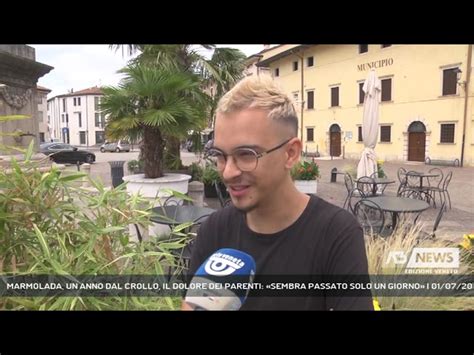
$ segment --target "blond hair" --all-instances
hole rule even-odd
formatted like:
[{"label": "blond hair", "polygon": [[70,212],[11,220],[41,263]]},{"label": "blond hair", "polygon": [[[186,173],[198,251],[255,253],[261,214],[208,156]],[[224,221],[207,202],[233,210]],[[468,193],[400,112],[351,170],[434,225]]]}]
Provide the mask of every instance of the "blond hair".
[{"label": "blond hair", "polygon": [[220,99],[217,109],[217,113],[225,114],[246,109],[260,109],[268,111],[268,117],[289,127],[294,135],[297,136],[298,124],[298,120],[293,101],[275,81],[268,75],[246,77],[239,82],[228,92]]}]

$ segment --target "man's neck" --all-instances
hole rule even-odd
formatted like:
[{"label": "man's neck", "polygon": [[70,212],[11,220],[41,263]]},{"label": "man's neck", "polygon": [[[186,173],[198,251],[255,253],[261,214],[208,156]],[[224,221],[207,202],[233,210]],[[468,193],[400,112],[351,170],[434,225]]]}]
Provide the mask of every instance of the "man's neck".
[{"label": "man's neck", "polygon": [[270,201],[265,201],[262,205],[246,214],[246,221],[249,228],[255,232],[265,234],[271,234],[276,233],[285,229],[294,223],[301,215],[305,209],[309,201],[309,196],[299,193],[293,185],[292,187],[281,191],[277,191],[272,195],[276,197]]}]

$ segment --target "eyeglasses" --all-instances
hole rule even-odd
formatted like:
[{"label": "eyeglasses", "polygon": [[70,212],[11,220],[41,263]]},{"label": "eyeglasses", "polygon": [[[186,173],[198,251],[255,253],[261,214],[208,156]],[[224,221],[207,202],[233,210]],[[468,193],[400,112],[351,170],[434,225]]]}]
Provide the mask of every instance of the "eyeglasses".
[{"label": "eyeglasses", "polygon": [[216,163],[218,171],[223,171],[225,168],[228,156],[233,156],[234,162],[238,169],[244,172],[249,172],[255,170],[257,167],[259,158],[260,158],[282,147],[289,142],[293,138],[289,138],[282,143],[273,148],[263,152],[259,153],[251,148],[239,148],[235,150],[230,154],[226,154],[219,150],[213,148],[209,150],[209,157]]}]

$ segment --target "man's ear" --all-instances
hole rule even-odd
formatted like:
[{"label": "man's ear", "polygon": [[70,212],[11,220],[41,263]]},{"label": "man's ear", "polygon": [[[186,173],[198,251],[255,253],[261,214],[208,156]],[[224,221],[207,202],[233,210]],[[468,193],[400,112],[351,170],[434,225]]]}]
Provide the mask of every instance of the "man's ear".
[{"label": "man's ear", "polygon": [[286,152],[287,156],[287,158],[285,166],[286,168],[291,169],[295,163],[299,161],[300,159],[301,154],[302,150],[302,143],[300,139],[295,137],[288,143],[288,147]]}]

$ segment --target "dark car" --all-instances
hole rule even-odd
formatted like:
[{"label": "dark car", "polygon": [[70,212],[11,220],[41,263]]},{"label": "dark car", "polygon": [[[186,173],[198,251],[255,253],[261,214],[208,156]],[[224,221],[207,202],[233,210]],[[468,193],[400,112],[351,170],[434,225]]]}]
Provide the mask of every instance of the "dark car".
[{"label": "dark car", "polygon": [[96,159],[95,154],[89,151],[84,150],[80,150],[76,147],[69,144],[63,143],[49,142],[51,143],[45,143],[40,145],[40,152],[51,157],[49,158],[56,163],[70,163],[75,164],[78,162],[83,163],[87,163],[92,164]]}]

